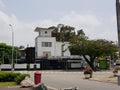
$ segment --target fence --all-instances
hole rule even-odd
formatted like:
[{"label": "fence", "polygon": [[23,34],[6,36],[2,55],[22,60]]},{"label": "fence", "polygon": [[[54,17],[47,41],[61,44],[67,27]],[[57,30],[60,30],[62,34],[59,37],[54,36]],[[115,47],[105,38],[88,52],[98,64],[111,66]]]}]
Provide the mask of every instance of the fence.
[{"label": "fence", "polygon": [[[14,64],[14,70],[28,70],[28,64]],[[12,67],[11,64],[1,64],[0,66],[0,70],[11,70]],[[39,71],[40,67],[40,64],[29,64],[29,70],[38,69]]]}]

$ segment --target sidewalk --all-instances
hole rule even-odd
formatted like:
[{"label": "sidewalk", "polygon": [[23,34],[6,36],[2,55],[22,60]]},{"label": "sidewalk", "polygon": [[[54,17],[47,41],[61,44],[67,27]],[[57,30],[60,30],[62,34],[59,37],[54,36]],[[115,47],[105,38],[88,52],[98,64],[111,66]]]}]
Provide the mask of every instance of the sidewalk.
[{"label": "sidewalk", "polygon": [[[22,88],[19,86],[12,86],[8,87],[10,86],[6,87],[1,87],[0,85],[0,90],[32,90],[32,87],[28,88]],[[48,87],[47,86],[48,90],[56,90],[56,89],[52,87]]]},{"label": "sidewalk", "polygon": [[88,79],[92,81],[92,80],[95,81],[104,82],[108,83],[112,83],[117,84],[117,77],[109,76],[110,77],[104,76],[95,76],[95,77]]}]

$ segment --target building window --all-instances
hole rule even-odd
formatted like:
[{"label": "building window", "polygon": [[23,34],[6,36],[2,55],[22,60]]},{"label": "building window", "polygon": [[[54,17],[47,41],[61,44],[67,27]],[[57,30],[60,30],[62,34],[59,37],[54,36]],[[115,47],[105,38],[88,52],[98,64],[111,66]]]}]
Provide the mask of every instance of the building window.
[{"label": "building window", "polygon": [[47,34],[47,31],[45,31],[45,34]]},{"label": "building window", "polygon": [[52,47],[52,42],[42,42],[42,47]]}]

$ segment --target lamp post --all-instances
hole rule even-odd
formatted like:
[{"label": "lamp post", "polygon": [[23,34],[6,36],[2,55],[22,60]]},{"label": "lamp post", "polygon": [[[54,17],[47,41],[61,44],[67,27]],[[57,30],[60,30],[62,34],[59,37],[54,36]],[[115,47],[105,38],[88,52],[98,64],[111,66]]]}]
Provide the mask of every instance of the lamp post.
[{"label": "lamp post", "polygon": [[11,71],[14,71],[14,65],[13,67],[14,63],[14,32],[13,28],[11,24],[8,25],[11,27],[12,33],[12,60],[11,67]]}]

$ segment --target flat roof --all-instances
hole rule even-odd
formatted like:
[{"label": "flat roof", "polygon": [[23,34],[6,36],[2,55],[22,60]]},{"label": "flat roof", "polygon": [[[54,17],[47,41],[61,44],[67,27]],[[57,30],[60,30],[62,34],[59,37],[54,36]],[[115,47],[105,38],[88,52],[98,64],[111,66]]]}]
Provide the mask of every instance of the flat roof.
[{"label": "flat roof", "polygon": [[46,28],[36,27],[34,31],[36,32],[40,32],[42,30],[51,30],[51,31],[55,29],[50,29]]}]

